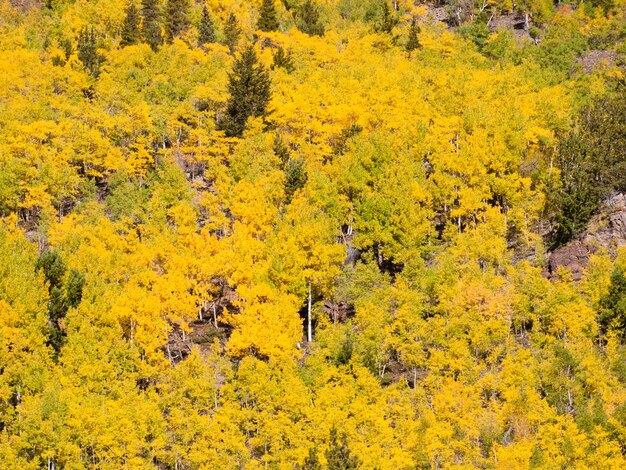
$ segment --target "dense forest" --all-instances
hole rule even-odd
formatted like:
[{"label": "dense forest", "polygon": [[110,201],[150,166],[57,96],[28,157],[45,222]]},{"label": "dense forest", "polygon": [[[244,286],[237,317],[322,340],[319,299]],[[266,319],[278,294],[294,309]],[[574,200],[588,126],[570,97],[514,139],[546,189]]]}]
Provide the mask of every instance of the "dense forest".
[{"label": "dense forest", "polygon": [[626,190],[626,3],[622,0],[554,3],[550,0],[446,0],[426,4],[405,0],[0,0],[0,467],[4,469],[330,469],[626,469],[626,252],[599,245],[578,279],[565,267],[548,268],[549,253],[578,239],[609,197]]}]

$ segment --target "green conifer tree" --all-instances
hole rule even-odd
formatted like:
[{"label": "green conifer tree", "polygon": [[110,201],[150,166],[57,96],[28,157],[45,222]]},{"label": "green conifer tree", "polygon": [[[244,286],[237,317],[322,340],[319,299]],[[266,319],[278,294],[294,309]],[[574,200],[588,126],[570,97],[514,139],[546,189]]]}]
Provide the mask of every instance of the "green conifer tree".
[{"label": "green conifer tree", "polygon": [[311,447],[309,450],[309,454],[306,459],[302,468],[304,470],[322,470],[322,466],[319,460],[316,447]]},{"label": "green conifer tree", "polygon": [[201,20],[198,29],[198,45],[201,46],[205,44],[214,43],[216,40],[215,25],[206,5],[203,7]]},{"label": "green conifer tree", "polygon": [[121,32],[121,40],[120,45],[123,47],[136,44],[140,42],[140,17],[138,9],[133,0],[131,0],[126,10],[126,15],[123,22]]},{"label": "green conifer tree", "polygon": [[611,277],[611,281],[608,292],[599,302],[600,311],[598,317],[599,330],[601,335],[605,335],[610,329],[614,329],[623,341],[626,336],[626,277],[623,268],[616,266]]},{"label": "green conifer tree", "polygon": [[155,52],[163,42],[160,20],[160,12],[158,7],[157,0],[142,0],[142,15],[143,19],[142,24],[142,33],[143,39]]},{"label": "green conifer tree", "polygon": [[69,275],[66,285],[66,299],[68,307],[74,308],[78,306],[82,299],[83,288],[85,281],[85,275],[71,268]]},{"label": "green conifer tree", "polygon": [[62,319],[66,316],[68,309],[77,307],[81,301],[85,279],[84,275],[72,269],[66,279],[67,268],[61,256],[55,251],[46,251],[37,261],[35,267],[36,272],[42,270],[48,286],[49,295],[48,306],[48,343],[58,355],[65,340],[65,335],[61,326]]},{"label": "green conifer tree", "polygon": [[325,454],[327,461],[327,466],[328,470],[356,470],[359,464],[359,460],[355,456],[351,456],[347,443],[346,435],[342,434],[341,442],[338,441],[337,432],[336,428],[332,427],[330,435],[330,445]]},{"label": "green conifer tree", "polygon": [[390,34],[395,26],[399,23],[399,19],[397,16],[392,10],[388,4],[386,0],[383,0],[381,6],[382,11],[380,19],[375,26],[375,31]]},{"label": "green conifer tree", "polygon": [[295,69],[290,53],[286,52],[283,47],[279,47],[274,54],[273,52],[273,62],[272,67],[271,65],[272,70],[279,67],[285,69],[289,74]]},{"label": "green conifer tree", "polygon": [[281,163],[281,167],[284,171],[289,160],[290,154],[289,148],[284,142],[280,134],[277,133],[274,138],[273,147],[274,154],[280,159]]},{"label": "green conifer tree", "polygon": [[179,36],[187,30],[190,24],[188,16],[189,6],[189,0],[168,0],[166,4],[165,25],[165,33],[166,39],[170,44],[174,38]]},{"label": "green conifer tree", "polygon": [[301,7],[299,14],[299,22],[298,26],[301,31],[311,36],[314,35],[322,36],[324,33],[324,27],[320,22],[320,14],[318,9],[312,1],[313,0],[306,0],[304,4]]},{"label": "green conifer tree", "polygon": [[274,3],[274,0],[264,0],[260,10],[260,14],[259,18],[257,22],[257,29],[265,32],[274,31],[278,30],[279,24],[277,14]]},{"label": "green conifer tree", "polygon": [[46,251],[36,260],[35,271],[43,270],[44,277],[50,289],[54,287],[59,287],[62,285],[63,279],[67,269],[62,257],[55,251]]},{"label": "green conifer tree", "polygon": [[260,117],[265,115],[270,96],[270,81],[269,74],[263,65],[259,63],[253,47],[249,46],[234,63],[233,68],[229,76],[228,90],[230,95],[227,105],[225,117],[219,120],[219,128],[224,131],[228,137],[240,137],[245,129],[246,122],[249,117]]},{"label": "green conifer tree", "polygon": [[64,53],[66,61],[67,59],[68,61],[70,57],[73,52],[73,47],[71,39],[68,38],[64,38],[60,40],[60,46]]},{"label": "green conifer tree", "polygon": [[421,47],[421,44],[419,43],[418,34],[420,31],[420,29],[415,18],[413,18],[410,28],[409,33],[408,40],[406,46],[406,50],[409,54],[413,51]]},{"label": "green conifer tree", "polygon": [[228,47],[231,54],[233,54],[239,42],[239,39],[241,35],[241,30],[239,26],[238,21],[235,15],[231,12],[224,27],[224,44]]},{"label": "green conifer tree", "polygon": [[304,159],[300,158],[295,159],[289,159],[285,168],[285,181],[284,186],[286,198],[286,202],[290,203],[296,191],[304,187],[308,178]]},{"label": "green conifer tree", "polygon": [[80,61],[82,62],[85,69],[95,77],[99,76],[100,66],[104,60],[103,56],[98,53],[97,38],[93,28],[85,28],[80,32],[77,43],[77,54]]},{"label": "green conifer tree", "polygon": [[594,101],[580,111],[578,120],[579,124],[570,132],[562,136],[555,161],[560,171],[560,185],[547,193],[548,199],[556,212],[554,218],[557,226],[554,236],[555,246],[565,243],[582,232],[604,198],[613,191],[626,192],[626,105],[626,87],[623,81],[616,81],[614,89],[602,96],[597,97]]}]

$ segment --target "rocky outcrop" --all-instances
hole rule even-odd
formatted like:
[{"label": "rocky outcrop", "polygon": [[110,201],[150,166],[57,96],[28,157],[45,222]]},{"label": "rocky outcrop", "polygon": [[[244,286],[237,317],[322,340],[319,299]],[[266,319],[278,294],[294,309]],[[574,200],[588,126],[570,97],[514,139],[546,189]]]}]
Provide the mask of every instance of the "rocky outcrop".
[{"label": "rocky outcrop", "polygon": [[549,257],[548,271],[551,276],[556,275],[557,270],[561,265],[571,271],[573,280],[580,280],[587,265],[590,256],[602,248],[614,256],[617,254],[617,249],[626,245],[626,195],[621,193],[613,196],[606,201],[598,212],[592,219],[582,235],[552,252]]},{"label": "rocky outcrop", "polygon": [[578,63],[584,72],[589,74],[598,69],[604,69],[613,67],[616,63],[620,55],[612,51],[602,50],[592,50],[587,52],[579,59]]},{"label": "rocky outcrop", "polygon": [[437,22],[450,23],[451,19],[447,6],[442,6],[428,5],[427,10],[426,19],[433,22]]},{"label": "rocky outcrop", "polygon": [[355,311],[354,306],[343,300],[335,302],[330,300],[325,300],[321,310],[328,315],[330,319],[334,322],[345,322],[349,318],[354,316]]}]

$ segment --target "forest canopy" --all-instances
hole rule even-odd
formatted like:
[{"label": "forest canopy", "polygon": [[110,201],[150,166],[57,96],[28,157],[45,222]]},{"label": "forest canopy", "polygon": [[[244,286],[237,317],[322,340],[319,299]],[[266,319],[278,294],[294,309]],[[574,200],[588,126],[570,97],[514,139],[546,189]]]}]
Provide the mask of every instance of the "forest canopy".
[{"label": "forest canopy", "polygon": [[626,468],[626,254],[599,247],[578,281],[564,267],[548,274],[545,261],[553,248],[578,238],[609,196],[626,189],[625,1],[553,2],[544,0],[422,3],[405,0],[0,0],[0,467],[8,469],[281,469]]}]

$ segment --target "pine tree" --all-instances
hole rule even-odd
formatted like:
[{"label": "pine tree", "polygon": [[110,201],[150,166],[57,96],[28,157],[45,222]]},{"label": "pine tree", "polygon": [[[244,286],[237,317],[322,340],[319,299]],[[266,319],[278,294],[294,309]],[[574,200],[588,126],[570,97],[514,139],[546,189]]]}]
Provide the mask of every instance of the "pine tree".
[{"label": "pine tree", "polygon": [[224,37],[225,35],[224,43],[229,49],[230,53],[233,54],[238,44],[241,32],[236,16],[231,12],[224,27]]},{"label": "pine tree", "polygon": [[175,37],[179,36],[188,29],[190,22],[188,16],[189,4],[189,0],[168,0],[166,5],[165,26],[165,33],[167,41],[171,43]]},{"label": "pine tree", "polygon": [[350,139],[361,133],[363,131],[363,127],[353,122],[349,127],[343,129],[340,135],[333,144],[333,152],[337,155],[342,155],[347,148]]},{"label": "pine tree", "polygon": [[308,178],[304,159],[300,158],[296,159],[289,159],[285,168],[285,181],[284,186],[286,198],[286,202],[290,203],[296,191],[304,187]]},{"label": "pine tree", "polygon": [[226,115],[219,123],[220,129],[225,131],[226,135],[230,137],[240,137],[245,129],[246,122],[249,117],[260,117],[265,115],[270,96],[270,80],[268,71],[259,63],[253,47],[249,46],[234,63],[232,71],[229,75],[228,90],[230,94],[230,98],[227,103]]},{"label": "pine tree", "polygon": [[264,0],[260,10],[260,14],[259,18],[257,22],[257,29],[265,32],[274,31],[278,30],[279,26],[276,9],[275,10],[274,0]]},{"label": "pine tree", "polygon": [[617,87],[609,93],[597,99],[581,110],[578,118],[579,124],[573,131],[563,135],[560,141],[555,163],[560,170],[560,185],[546,195],[555,211],[556,231],[554,235],[554,244],[559,245],[565,243],[582,231],[598,208],[603,198],[613,191],[626,192],[626,109],[626,87],[623,82],[616,82]]},{"label": "pine tree", "polygon": [[77,54],[79,59],[85,68],[87,70],[96,78],[99,74],[100,66],[104,58],[97,52],[97,39],[93,28],[84,28],[79,35],[77,43]]},{"label": "pine tree", "polygon": [[322,36],[324,33],[324,27],[319,21],[320,16],[318,8],[313,3],[311,0],[307,0],[302,6],[300,10],[300,14],[299,29],[303,32],[311,36],[314,35]]},{"label": "pine tree", "polygon": [[611,281],[608,292],[599,302],[599,310],[598,321],[600,334],[605,335],[610,329],[614,329],[620,339],[624,340],[626,337],[626,277],[623,268],[616,266],[611,277]]},{"label": "pine tree", "polygon": [[67,269],[65,263],[60,255],[55,251],[46,251],[36,260],[35,271],[43,270],[44,277],[50,289],[55,287],[59,288],[61,286]]},{"label": "pine tree", "polygon": [[37,261],[35,267],[36,271],[43,271],[44,277],[48,285],[49,296],[48,305],[48,343],[55,351],[58,354],[65,340],[65,335],[61,327],[62,320],[66,315],[69,309],[77,307],[80,303],[82,299],[83,288],[85,281],[84,275],[72,269],[69,273],[69,277],[65,283],[67,268],[61,256],[55,251],[46,251]]},{"label": "pine tree", "polygon": [[399,18],[393,13],[386,0],[383,0],[381,6],[382,10],[382,14],[380,19],[375,27],[375,31],[390,34],[395,26],[399,23]]},{"label": "pine tree", "polygon": [[304,470],[323,470],[318,456],[316,447],[309,448],[309,454],[306,459],[302,468]]},{"label": "pine tree", "polygon": [[163,44],[163,39],[161,31],[160,16],[157,0],[142,0],[142,15],[143,19],[142,24],[142,35],[145,42],[155,51],[157,50],[159,46]]},{"label": "pine tree", "polygon": [[73,52],[73,48],[71,39],[67,38],[64,38],[60,40],[60,46],[64,53],[66,61],[67,59],[68,61],[70,57]]},{"label": "pine tree", "polygon": [[275,155],[280,159],[281,163],[281,167],[284,171],[289,160],[290,154],[289,148],[284,142],[281,136],[277,133],[274,140],[273,145],[273,150]]},{"label": "pine tree", "polygon": [[133,0],[131,0],[127,8],[125,18],[122,25],[120,45],[123,47],[139,43],[140,39],[140,18],[138,9]]},{"label": "pine tree", "polygon": [[346,435],[342,434],[341,442],[338,442],[337,435],[337,430],[333,427],[330,434],[330,445],[325,454],[327,461],[327,466],[328,470],[354,470],[359,466],[359,461],[355,456],[351,456],[347,443]]},{"label": "pine tree", "polygon": [[415,18],[414,18],[411,23],[408,40],[406,46],[406,50],[409,54],[413,51],[421,47],[421,45],[417,36],[420,31],[420,29]]},{"label": "pine tree", "polygon": [[216,41],[215,26],[214,22],[205,4],[203,7],[201,20],[198,29],[198,45],[201,46],[205,44],[213,43]]},{"label": "pine tree", "polygon": [[66,300],[68,307],[76,308],[82,299],[83,288],[85,283],[85,275],[73,269],[71,269],[69,275],[66,285]]},{"label": "pine tree", "polygon": [[286,52],[282,47],[278,47],[277,51],[273,55],[273,62],[272,67],[271,65],[272,70],[279,67],[285,69],[289,74],[295,69],[290,53]]}]

